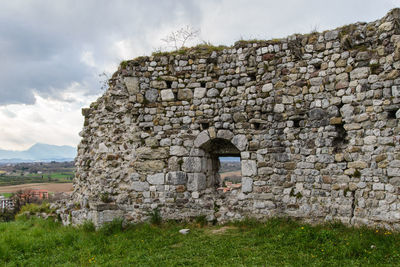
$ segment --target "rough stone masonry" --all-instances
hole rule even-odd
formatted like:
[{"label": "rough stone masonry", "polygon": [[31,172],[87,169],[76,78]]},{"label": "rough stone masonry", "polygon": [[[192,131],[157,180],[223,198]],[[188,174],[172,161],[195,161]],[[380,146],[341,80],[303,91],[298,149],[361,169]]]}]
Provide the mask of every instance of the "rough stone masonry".
[{"label": "rough stone masonry", "polygon": [[[288,216],[311,222],[337,220],[354,225],[380,226],[400,230],[400,128],[398,124],[400,115],[400,9],[393,9],[383,18],[374,22],[352,24],[330,31],[290,36],[284,39],[265,41],[241,41],[230,47],[213,47],[204,45],[169,53],[162,53],[123,62],[109,81],[109,90],[88,108],[82,110],[85,120],[77,155],[73,195],[68,204],[59,210],[64,223],[78,224],[90,220],[99,225],[118,217],[134,222],[145,221],[154,209],[158,208],[163,219],[188,219],[203,215],[210,221],[221,222],[251,217],[261,219],[273,216]],[[218,169],[220,156],[236,156],[241,157],[242,187],[225,193],[215,189],[219,186]]]}]

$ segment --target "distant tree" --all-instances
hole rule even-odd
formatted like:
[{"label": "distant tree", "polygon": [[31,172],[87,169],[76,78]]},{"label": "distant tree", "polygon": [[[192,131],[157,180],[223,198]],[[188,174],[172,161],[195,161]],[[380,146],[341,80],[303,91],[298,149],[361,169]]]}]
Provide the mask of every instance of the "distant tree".
[{"label": "distant tree", "polygon": [[174,48],[176,50],[183,48],[188,41],[193,40],[199,36],[200,30],[196,29],[189,25],[187,25],[175,31],[174,31],[167,35],[164,39],[160,39],[167,44],[167,46]]}]

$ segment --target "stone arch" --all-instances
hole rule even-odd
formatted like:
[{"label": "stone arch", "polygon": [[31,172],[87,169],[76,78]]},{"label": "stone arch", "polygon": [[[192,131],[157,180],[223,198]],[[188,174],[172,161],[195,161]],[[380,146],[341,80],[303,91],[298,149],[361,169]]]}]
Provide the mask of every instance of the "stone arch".
[{"label": "stone arch", "polygon": [[239,149],[229,140],[222,138],[217,137],[209,140],[200,147],[204,152],[205,171],[206,179],[206,183],[207,187],[218,187],[222,186],[222,182],[219,175],[220,163],[219,157],[225,156],[228,157],[241,157]]},{"label": "stone arch", "polygon": [[219,175],[220,162],[218,157],[225,156],[230,156],[242,158],[241,153],[247,149],[248,142],[246,136],[242,134],[236,135],[229,130],[222,129],[217,131],[213,128],[200,132],[194,141],[194,148],[191,154],[196,155],[201,155],[202,167],[202,172],[194,175],[189,174],[188,184],[188,188],[195,190],[199,190],[207,188],[215,188],[222,185]]}]

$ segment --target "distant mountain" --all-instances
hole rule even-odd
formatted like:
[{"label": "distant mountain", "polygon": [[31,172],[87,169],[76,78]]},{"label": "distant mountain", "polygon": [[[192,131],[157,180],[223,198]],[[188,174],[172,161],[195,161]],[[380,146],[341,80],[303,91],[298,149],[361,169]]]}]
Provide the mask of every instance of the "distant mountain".
[{"label": "distant mountain", "polygon": [[71,146],[60,146],[52,145],[37,143],[31,147],[27,150],[23,151],[0,150],[0,163],[32,162],[43,161],[41,162],[56,161],[72,161],[76,157],[77,149]]}]

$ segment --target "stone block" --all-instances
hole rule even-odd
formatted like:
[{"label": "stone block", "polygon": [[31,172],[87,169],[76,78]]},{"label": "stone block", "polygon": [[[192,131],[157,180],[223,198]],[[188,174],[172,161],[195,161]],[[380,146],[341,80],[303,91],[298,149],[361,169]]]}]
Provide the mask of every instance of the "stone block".
[{"label": "stone block", "polygon": [[137,95],[135,94],[139,93],[139,79],[136,77],[125,77],[124,80],[125,84],[127,88],[128,93],[131,95]]},{"label": "stone block", "polygon": [[[396,186],[400,186],[400,177],[394,177],[390,179],[389,182],[391,185]],[[398,175],[398,172],[397,173]]]},{"label": "stone block", "polygon": [[173,91],[170,89],[166,89],[161,91],[161,97],[162,101],[174,101],[175,99],[175,97]]},{"label": "stone block", "polygon": [[208,90],[206,94],[207,96],[207,97],[211,98],[219,96],[219,94],[220,94],[218,89],[212,88]]},{"label": "stone block", "polygon": [[350,76],[351,80],[363,79],[368,77],[369,76],[370,68],[368,67],[359,67],[361,68],[357,68],[350,72]]},{"label": "stone block", "polygon": [[148,182],[144,182],[136,181],[132,183],[131,189],[138,192],[148,191],[149,189],[149,184]]},{"label": "stone block", "polygon": [[242,177],[242,192],[245,193],[249,193],[253,191],[253,179],[248,177]]},{"label": "stone block", "polygon": [[241,161],[241,165],[242,175],[245,176],[253,176],[257,175],[257,168],[256,161],[254,160],[243,160]]},{"label": "stone block", "polygon": [[236,135],[232,138],[231,142],[240,150],[238,151],[244,151],[246,148],[248,144],[248,141],[246,136],[244,135]]},{"label": "stone block", "polygon": [[189,173],[188,175],[188,179],[187,190],[192,192],[194,191],[198,191],[206,189],[206,178],[205,174],[201,173]]},{"label": "stone block", "polygon": [[194,141],[194,145],[195,147],[199,147],[206,143],[206,142],[210,140],[210,138],[207,131],[202,131],[196,138]]},{"label": "stone block", "polygon": [[98,148],[98,152],[101,153],[106,153],[110,152],[110,150],[104,143],[100,143]]},{"label": "stone block", "polygon": [[394,168],[400,168],[400,160],[393,160],[389,162],[389,167]]},{"label": "stone block", "polygon": [[153,172],[156,171],[162,171],[164,168],[165,164],[163,161],[159,160],[147,160],[142,162],[140,161],[136,161],[131,164],[131,165],[135,170],[139,172],[142,171],[144,172],[149,171]]},{"label": "stone block", "polygon": [[194,93],[194,98],[197,99],[202,99],[205,95],[207,90],[206,88],[198,87],[200,88],[195,88]]},{"label": "stone block", "polygon": [[282,113],[285,109],[285,105],[283,104],[275,104],[274,108],[274,112],[277,113]]},{"label": "stone block", "polygon": [[185,147],[181,146],[171,146],[170,149],[170,155],[177,156],[183,156],[188,155],[188,151]]},{"label": "stone block", "polygon": [[145,93],[145,97],[148,102],[155,102],[157,100],[158,96],[159,96],[158,91],[157,89],[147,89]]},{"label": "stone block", "polygon": [[350,177],[347,175],[337,175],[335,176],[334,176],[336,183],[349,183],[350,181]]},{"label": "stone block", "polygon": [[186,172],[201,172],[202,170],[202,161],[200,157],[183,157],[183,159],[182,170]]},{"label": "stone block", "polygon": [[150,82],[150,87],[158,89],[163,89],[167,88],[167,85],[165,81],[159,81],[155,80]]},{"label": "stone block", "polygon": [[177,96],[178,100],[183,100],[190,101],[193,97],[193,93],[191,89],[187,89],[187,88],[185,89],[179,89],[178,92]]},{"label": "stone block", "polygon": [[377,141],[377,137],[375,136],[368,136],[364,138],[364,144],[367,145],[372,145],[376,143]]},{"label": "stone block", "polygon": [[342,118],[340,117],[333,117],[331,118],[330,119],[330,124],[334,125],[339,124],[343,123],[342,122]]},{"label": "stone block", "polygon": [[219,130],[217,133],[217,137],[220,138],[228,140],[231,140],[233,136],[233,133],[231,131],[227,130]]},{"label": "stone block", "polygon": [[104,223],[111,222],[115,219],[120,218],[124,217],[122,216],[124,215],[122,210],[104,210],[106,211],[98,212],[97,211],[97,216],[95,216],[94,224],[97,226],[103,225]]},{"label": "stone block", "polygon": [[155,173],[157,174],[148,175],[147,177],[147,181],[151,184],[160,184],[158,185],[164,184],[164,177],[165,177],[164,173]]},{"label": "stone block", "polygon": [[311,110],[310,110],[308,114],[308,115],[311,121],[312,120],[320,120],[326,118],[327,114],[323,109],[319,108],[315,108]]},{"label": "stone block", "polygon": [[169,172],[167,175],[167,183],[175,185],[185,185],[187,182],[187,174],[184,172],[178,171],[174,171],[176,172]]},{"label": "stone block", "polygon": [[356,161],[352,162],[349,162],[348,164],[348,168],[361,169],[363,169],[368,167],[368,164],[366,162],[362,161]]},{"label": "stone block", "polygon": [[168,149],[169,148],[163,147],[156,148],[146,147],[141,147],[137,149],[136,150],[136,154],[139,159],[163,159],[168,157],[169,156]]},{"label": "stone block", "polygon": [[327,31],[324,36],[325,40],[328,41],[333,40],[337,38],[338,38],[339,34],[339,31],[338,30],[334,30],[332,31]]}]

